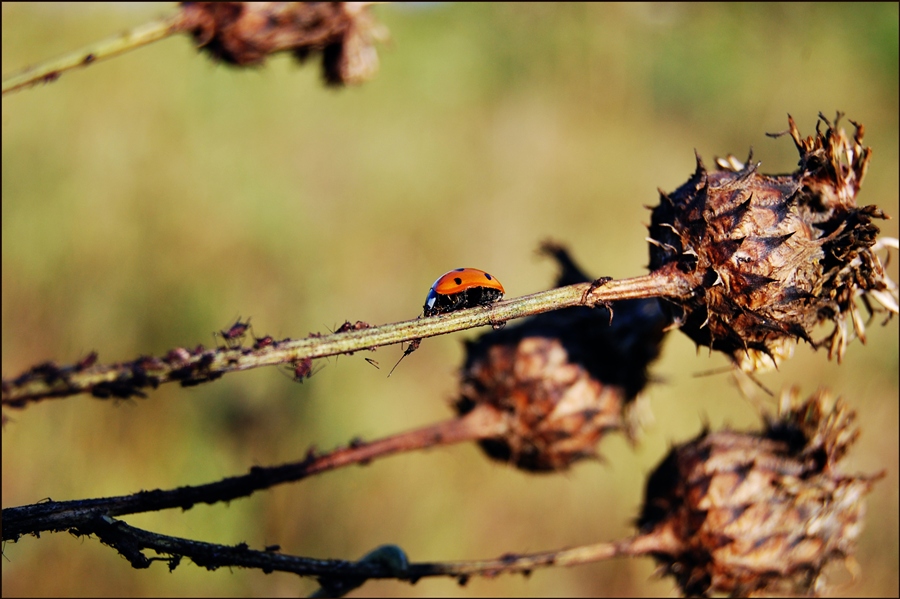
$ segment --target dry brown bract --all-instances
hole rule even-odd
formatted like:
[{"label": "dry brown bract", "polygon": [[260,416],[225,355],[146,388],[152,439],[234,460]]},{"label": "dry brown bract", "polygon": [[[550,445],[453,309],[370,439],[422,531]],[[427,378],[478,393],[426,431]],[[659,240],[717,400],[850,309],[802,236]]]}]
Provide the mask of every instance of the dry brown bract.
[{"label": "dry brown bract", "polygon": [[[655,299],[617,302],[613,304],[615,316],[611,323],[609,309],[570,308],[540,315],[503,329],[490,332],[467,345],[467,359],[462,374],[460,397],[454,406],[461,417],[481,405],[501,414],[506,424],[506,433],[501,437],[480,440],[480,444],[489,456],[529,471],[562,471],[579,460],[596,456],[596,445],[605,434],[620,430],[631,431],[630,417],[635,416],[633,403],[648,381],[647,367],[658,356],[667,323]],[[545,243],[543,252],[552,255],[563,267],[557,285],[562,286],[591,280],[577,266],[562,247]]]},{"label": "dry brown bract", "polygon": [[337,85],[360,83],[371,78],[378,69],[378,58],[374,45],[375,40],[383,38],[385,34],[367,11],[371,3],[359,2],[290,3],[286,2],[184,2],[182,6],[183,28],[192,33],[198,46],[216,58],[228,63],[242,66],[261,65],[270,54],[289,50],[302,62],[315,52],[321,52],[324,78],[328,84]]},{"label": "dry brown bract", "polygon": [[[856,198],[872,152],[862,144],[863,126],[858,124],[852,140],[838,127],[839,114],[833,125],[820,114],[826,130],[803,140],[791,118],[789,132],[800,153],[799,169],[791,175],[763,176],[749,159],[745,166],[732,157],[717,161],[720,171],[708,173],[698,155],[694,176],[671,195],[661,191],[661,203],[653,210],[650,237],[651,269],[672,268],[695,281],[691,297],[666,302],[673,318],[695,343],[725,352],[746,372],[773,366],[791,355],[798,339],[827,348],[841,360],[848,340],[847,319],[851,319],[856,335],[864,341],[864,324],[855,300],[860,296],[870,313],[875,309],[870,298],[892,313],[897,313],[896,286],[886,275],[876,251],[885,246],[896,247],[896,239],[878,239],[879,228],[871,221],[888,217],[875,206],[856,207]],[[812,340],[814,328],[825,321],[833,321],[834,329],[823,341]]]},{"label": "dry brown bract", "polygon": [[840,473],[837,464],[859,433],[852,426],[855,416],[839,398],[832,408],[826,392],[818,392],[803,402],[798,402],[796,389],[785,393],[781,417],[769,421],[761,433],[705,432],[689,443],[675,447],[648,480],[644,509],[639,524],[642,532],[670,539],[668,551],[654,554],[666,573],[674,576],[685,595],[725,593],[741,596],[762,593],[816,593],[824,588],[822,569],[831,560],[851,559],[864,519],[864,497],[878,477],[850,476]]}]

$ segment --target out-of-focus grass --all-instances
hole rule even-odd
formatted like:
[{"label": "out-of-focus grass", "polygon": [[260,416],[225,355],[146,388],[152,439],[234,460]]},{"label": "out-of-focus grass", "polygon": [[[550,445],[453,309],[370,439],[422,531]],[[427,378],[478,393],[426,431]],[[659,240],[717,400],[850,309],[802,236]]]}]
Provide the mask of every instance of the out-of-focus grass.
[{"label": "out-of-focus grass", "polygon": [[[838,108],[865,125],[875,155],[859,200],[898,216],[898,12],[897,4],[703,5],[444,5],[374,9],[391,32],[377,79],[357,89],[325,90],[316,69],[277,58],[261,69],[239,72],[198,57],[184,38],[165,41],[2,99],[2,370],[5,378],[47,358],[70,363],[95,348],[106,362],[212,341],[210,333],[250,315],[257,334],[298,337],[358,319],[377,324],[416,316],[431,280],[451,267],[474,266],[498,275],[511,298],[548,287],[555,269],[533,255],[540,239],[565,241],[591,273],[621,277],[644,273],[646,206],[682,183],[693,170],[695,147],[706,160],[732,151],[741,158],[752,145],[765,173],[793,171],[797,156],[790,139],[768,140],[763,132],[783,130],[790,111],[805,135],[812,134],[818,110],[831,117]],[[583,464],[562,475],[532,477],[489,462],[471,445],[388,459],[220,505],[125,518],[159,532],[224,543],[280,544],[286,553],[355,559],[381,543],[398,543],[416,560],[480,558],[619,538],[631,532],[646,475],[672,443],[692,437],[704,423],[752,427],[757,418],[727,376],[692,376],[725,364],[675,333],[654,371],[663,382],[649,390],[657,421],[636,451],[615,436],[601,443],[605,464]],[[359,435],[372,438],[446,418],[461,354],[460,340],[475,333],[428,340],[387,380],[399,348],[380,349],[378,371],[357,355],[332,360],[302,387],[271,369],[228,376],[212,385],[187,390],[166,386],[142,400],[114,404],[85,397],[43,403],[15,412],[3,431],[2,506],[109,495],[202,482],[301,457],[310,443],[327,449]],[[847,462],[850,470],[889,472],[873,493],[858,557],[862,575],[836,592],[863,596],[898,594],[898,382],[897,323],[870,327],[868,345],[853,344],[841,367],[804,346],[766,385],[830,386],[859,410],[862,436]],[[60,533],[4,546],[3,595],[294,595],[314,589],[312,581],[240,570],[209,572],[185,562],[171,575],[162,564],[137,572],[109,548]],[[632,560],[490,580],[370,583],[354,595],[669,595],[672,582],[653,579],[650,560]],[[4,74],[137,24],[172,7],[3,5],[2,66]],[[882,228],[896,236],[897,219]]]}]

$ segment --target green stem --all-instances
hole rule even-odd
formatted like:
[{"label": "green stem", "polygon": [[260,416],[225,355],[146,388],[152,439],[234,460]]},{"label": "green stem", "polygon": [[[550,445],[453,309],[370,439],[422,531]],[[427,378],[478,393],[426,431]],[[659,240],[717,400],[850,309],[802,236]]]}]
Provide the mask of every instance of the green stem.
[{"label": "green stem", "polygon": [[5,95],[10,92],[42,82],[48,83],[56,80],[63,72],[94,63],[151,43],[182,31],[183,27],[182,13],[144,24],[124,33],[25,69],[17,74],[4,78],[2,84],[2,94]]}]

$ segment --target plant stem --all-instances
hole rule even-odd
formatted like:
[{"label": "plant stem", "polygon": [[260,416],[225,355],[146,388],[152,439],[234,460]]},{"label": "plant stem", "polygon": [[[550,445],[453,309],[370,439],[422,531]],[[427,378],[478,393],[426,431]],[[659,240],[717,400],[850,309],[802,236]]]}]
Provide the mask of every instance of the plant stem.
[{"label": "plant stem", "polygon": [[304,460],[271,467],[253,467],[248,474],[226,478],[216,482],[167,490],[142,491],[133,495],[68,501],[48,501],[35,504],[2,509],[3,528],[2,535],[3,541],[16,540],[22,535],[71,529],[87,525],[101,515],[112,517],[176,508],[188,509],[199,503],[212,504],[248,496],[256,491],[280,484],[299,481],[310,476],[354,464],[364,465],[376,459],[403,452],[500,436],[507,430],[508,425],[502,413],[487,406],[480,406],[463,417],[449,419],[436,424],[404,432],[369,442],[353,442],[349,445],[318,456],[311,450]]},{"label": "plant stem", "polygon": [[25,69],[17,74],[4,78],[2,84],[2,95],[42,82],[48,83],[57,80],[62,73],[75,68],[86,66],[162,39],[179,32],[183,29],[182,12],[175,15],[141,25],[131,30],[64,55]]},{"label": "plant stem", "polygon": [[[136,396],[147,397],[141,390],[177,380],[185,387],[212,381],[226,373],[267,366],[295,363],[299,360],[351,353],[488,325],[497,327],[509,320],[574,306],[592,306],[599,303],[648,297],[684,297],[698,284],[688,275],[666,268],[635,278],[608,281],[600,285],[582,283],[558,288],[500,302],[489,307],[477,307],[439,315],[327,335],[312,335],[303,339],[285,339],[258,349],[237,347],[201,348],[190,353],[180,347],[163,358],[142,357],[130,362],[79,369],[75,366],[58,366],[52,363],[39,364],[18,377],[3,380],[2,403],[4,407],[22,408],[31,402],[49,398],[59,398],[89,392],[100,398],[115,397],[123,399]],[[169,357],[176,351],[184,352],[184,357],[176,359]]]}]

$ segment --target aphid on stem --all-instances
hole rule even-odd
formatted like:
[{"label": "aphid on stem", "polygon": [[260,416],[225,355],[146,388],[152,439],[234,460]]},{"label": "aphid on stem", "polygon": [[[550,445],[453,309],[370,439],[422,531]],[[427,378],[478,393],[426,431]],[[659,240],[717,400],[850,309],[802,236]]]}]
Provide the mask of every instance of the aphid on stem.
[{"label": "aphid on stem", "polygon": [[272,345],[276,343],[274,339],[271,336],[267,335],[265,337],[259,338],[254,337],[254,342],[253,349],[261,349]]},{"label": "aphid on stem", "polygon": [[314,374],[320,370],[321,367],[313,371],[312,363],[313,359],[309,357],[305,357],[294,361],[287,371],[294,381],[302,384],[305,379],[309,379]]},{"label": "aphid on stem", "polygon": [[236,349],[242,346],[243,339],[246,335],[247,330],[250,328],[250,316],[246,322],[241,322],[241,317],[239,316],[236,322],[226,331],[213,332],[214,338],[218,335],[221,335],[228,349]]}]

